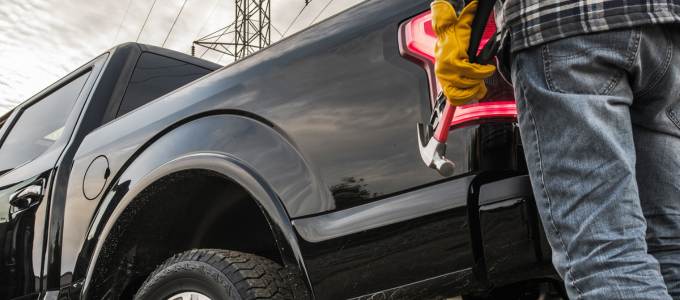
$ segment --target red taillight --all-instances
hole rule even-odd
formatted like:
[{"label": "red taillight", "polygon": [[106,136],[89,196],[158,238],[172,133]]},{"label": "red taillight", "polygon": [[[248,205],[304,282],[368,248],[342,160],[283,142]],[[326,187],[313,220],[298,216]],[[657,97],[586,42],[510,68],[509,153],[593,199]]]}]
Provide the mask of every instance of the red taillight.
[{"label": "red taillight", "polygon": [[494,118],[495,119],[515,119],[517,116],[516,105],[514,100],[510,101],[502,101],[482,102],[474,104],[460,106],[456,108],[456,111],[451,126],[452,128],[461,127],[465,125],[486,119]]},{"label": "red taillight", "polygon": [[416,55],[418,59],[425,59],[430,63],[434,64],[434,56],[436,40],[436,34],[432,27],[432,19],[431,12],[428,11],[415,17],[406,23],[403,30],[405,34],[404,36],[407,49],[412,55]]},{"label": "red taillight", "polygon": [[[406,41],[405,42],[407,47],[412,53],[418,55],[434,64],[434,54],[436,39],[436,34],[432,26],[432,19],[431,12],[428,11],[415,17],[406,23],[404,28]],[[481,50],[491,38],[497,30],[493,16],[490,16],[483,33],[480,45],[478,50]]]},{"label": "red taillight", "polygon": [[[432,16],[429,10],[407,21],[401,27],[401,34],[400,45],[402,55],[422,65],[426,71],[431,83],[430,87],[433,102],[440,89],[434,75],[434,52],[436,40],[436,34],[432,27]],[[452,128],[459,127],[489,119],[512,119],[516,118],[517,113],[514,100],[505,96],[500,99],[492,98],[486,99],[481,102],[458,107],[454,116],[452,124]],[[479,48],[480,51],[491,38],[496,31],[496,26],[492,15],[484,30]],[[494,87],[489,87],[490,91]],[[506,95],[509,93],[499,93]]]}]

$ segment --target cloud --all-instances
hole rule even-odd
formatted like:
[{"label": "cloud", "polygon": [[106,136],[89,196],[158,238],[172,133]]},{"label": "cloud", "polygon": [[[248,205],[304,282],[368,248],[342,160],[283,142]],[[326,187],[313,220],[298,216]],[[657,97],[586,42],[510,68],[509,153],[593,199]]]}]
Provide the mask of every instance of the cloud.
[{"label": "cloud", "polygon": [[[101,53],[121,42],[134,41],[160,46],[167,39],[164,47],[190,54],[192,41],[225,26],[233,21],[234,13],[233,2],[224,0],[188,0],[172,31],[167,35],[185,0],[122,0],[118,1],[102,0],[3,0],[0,4],[0,115]],[[283,32],[290,26],[287,36],[292,34],[362,1],[358,0],[315,0],[292,22],[304,6],[304,0],[271,0],[272,10],[272,41],[280,40],[280,35],[276,30]],[[224,64],[229,62],[219,54],[210,52],[203,57]]]}]

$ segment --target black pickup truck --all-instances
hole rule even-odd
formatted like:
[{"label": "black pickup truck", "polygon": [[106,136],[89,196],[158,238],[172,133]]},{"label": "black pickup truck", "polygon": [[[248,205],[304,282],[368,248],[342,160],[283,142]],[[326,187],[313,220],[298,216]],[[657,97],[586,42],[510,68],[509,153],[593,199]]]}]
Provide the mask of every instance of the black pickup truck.
[{"label": "black pickup truck", "polygon": [[[64,211],[72,201],[67,199],[67,188],[72,175],[73,158],[84,137],[95,129],[120,117],[142,105],[218,69],[218,65],[180,53],[156,47],[127,43],[114,48],[94,59],[15,108],[0,119],[0,299],[25,298],[50,298],[50,290],[59,290],[69,286],[70,277],[59,274],[62,265],[77,258],[56,254],[68,250],[63,246],[70,244],[64,232],[64,218],[70,218],[77,210]],[[87,229],[89,220],[79,224],[82,231]]]},{"label": "black pickup truck", "polygon": [[438,87],[433,76],[433,36],[428,0],[371,0],[363,3],[234,64],[214,72],[156,100],[149,101],[215,69],[215,65],[156,48],[127,44],[106,53],[19,107],[3,119],[0,150],[0,298],[85,299],[437,299],[460,296],[464,299],[539,299],[563,297],[560,280],[550,263],[551,256],[534,204],[518,131],[511,87],[497,76],[489,81],[490,92],[485,100],[458,108],[448,140],[448,156],[456,165],[453,175],[446,178],[422,163],[416,124],[430,122]]}]

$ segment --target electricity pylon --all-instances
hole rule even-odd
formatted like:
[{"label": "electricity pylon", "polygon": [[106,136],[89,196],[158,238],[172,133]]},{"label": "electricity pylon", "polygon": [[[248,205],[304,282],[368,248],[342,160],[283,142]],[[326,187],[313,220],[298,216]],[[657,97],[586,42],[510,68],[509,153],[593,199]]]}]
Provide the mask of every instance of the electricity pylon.
[{"label": "electricity pylon", "polygon": [[233,59],[234,61],[239,60],[268,46],[271,42],[271,9],[270,0],[235,0],[235,18],[234,22],[227,26],[217,30],[193,42],[192,49],[192,55],[195,55],[196,45],[207,49],[205,51],[217,51]]}]

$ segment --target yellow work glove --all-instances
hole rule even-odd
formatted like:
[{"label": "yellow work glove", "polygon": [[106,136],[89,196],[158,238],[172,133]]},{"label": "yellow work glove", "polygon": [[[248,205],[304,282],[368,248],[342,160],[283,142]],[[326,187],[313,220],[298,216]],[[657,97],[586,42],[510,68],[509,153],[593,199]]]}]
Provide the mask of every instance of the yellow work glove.
[{"label": "yellow work glove", "polygon": [[432,13],[432,25],[437,35],[437,41],[435,49],[435,74],[449,103],[456,106],[475,100],[480,100],[486,95],[487,91],[484,80],[494,73],[495,67],[491,65],[482,65],[470,62],[467,52],[469,47],[472,23],[477,9],[478,2],[474,1],[465,6],[459,17],[453,5],[445,0],[436,0],[431,3]]}]

